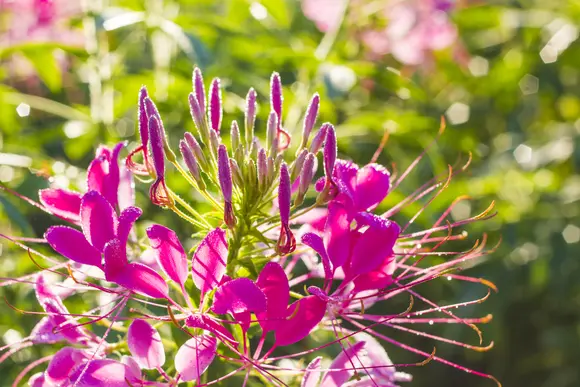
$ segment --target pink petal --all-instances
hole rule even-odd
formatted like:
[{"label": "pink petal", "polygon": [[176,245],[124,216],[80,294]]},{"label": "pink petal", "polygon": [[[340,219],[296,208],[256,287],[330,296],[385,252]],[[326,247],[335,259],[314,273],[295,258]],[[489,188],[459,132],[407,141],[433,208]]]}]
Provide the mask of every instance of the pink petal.
[{"label": "pink petal", "polygon": [[111,152],[111,156],[109,160],[109,172],[105,180],[104,191],[102,192],[103,196],[107,199],[113,208],[116,208],[118,205],[118,194],[120,179],[120,171],[119,164],[118,160],[120,151],[122,150],[126,143],[122,142],[116,145]]},{"label": "pink petal", "polygon": [[65,220],[77,223],[80,219],[79,215],[82,195],[77,192],[61,189],[44,189],[39,191],[39,199],[43,206],[51,213]]},{"label": "pink petal", "polygon": [[130,263],[123,271],[115,282],[139,294],[155,298],[168,298],[168,286],[164,279],[156,271],[145,265],[138,263]]},{"label": "pink petal", "polygon": [[59,333],[54,333],[54,329],[55,327],[50,317],[49,316],[45,316],[38,322],[32,330],[30,334],[31,341],[36,344],[51,344],[66,339],[63,335]]},{"label": "pink petal", "polygon": [[301,387],[317,387],[320,379],[321,373],[317,371],[320,370],[320,364],[322,359],[323,358],[319,356],[310,362],[306,368],[301,384]]},{"label": "pink petal", "polygon": [[199,245],[194,254],[192,262],[192,275],[194,283],[201,292],[202,299],[206,292],[211,290],[219,284],[226,270],[227,257],[228,253],[228,248],[225,236],[225,231],[218,227],[207,234]]},{"label": "pink petal", "polygon": [[336,161],[335,166],[333,172],[333,176],[334,180],[338,187],[341,194],[345,195],[349,200],[352,204],[354,201],[356,180],[359,169],[358,165],[350,161],[340,160],[340,159]]},{"label": "pink petal", "polygon": [[362,233],[356,242],[353,248],[349,274],[353,276],[367,273],[375,269],[387,258],[392,256],[394,245],[400,233],[400,227],[395,223],[391,221],[372,214],[366,214],[358,218],[359,224],[367,221],[368,229]]},{"label": "pink petal", "polygon": [[102,268],[101,253],[96,249],[86,240],[84,235],[79,231],[66,226],[53,226],[48,229],[44,236],[48,243],[56,252],[73,261]]},{"label": "pink petal", "polygon": [[390,186],[390,176],[388,171],[380,165],[376,164],[369,164],[359,170],[356,176],[356,181],[355,208],[359,211],[365,211],[378,205],[388,194]]},{"label": "pink petal", "polygon": [[56,385],[60,385],[67,381],[71,372],[78,364],[87,359],[88,355],[87,353],[80,349],[69,347],[64,347],[56,353],[50,362],[45,373],[45,380],[49,383]]},{"label": "pink petal", "polygon": [[[323,378],[320,387],[340,387],[350,379],[354,374],[353,363],[357,368],[361,368],[362,365],[359,357],[366,342],[358,342],[353,345],[349,346],[346,350],[341,352],[330,365],[330,369],[340,369],[336,371],[328,371]],[[363,365],[367,366],[370,364],[365,364],[363,359]]]},{"label": "pink petal", "polygon": [[325,228],[324,239],[328,255],[334,267],[337,268],[343,265],[347,261],[350,251],[350,232],[351,234],[350,225],[351,220],[346,209],[342,204],[333,201],[328,206],[328,216]]},{"label": "pink petal", "polygon": [[43,372],[39,372],[30,377],[28,381],[28,386],[31,387],[51,387],[51,383],[48,383],[46,380]]},{"label": "pink petal", "polygon": [[142,210],[137,207],[126,207],[121,213],[119,217],[118,223],[117,238],[123,245],[127,243],[131,230],[135,222],[142,214]]},{"label": "pink petal", "polygon": [[126,244],[116,239],[114,239],[106,244],[104,251],[104,258],[105,266],[104,264],[105,277],[108,281],[117,282],[128,265],[126,250]]},{"label": "pink petal", "polygon": [[147,234],[149,238],[151,246],[155,253],[157,261],[168,277],[182,286],[183,286],[188,276],[188,267],[187,256],[175,232],[166,227],[159,225],[153,225],[147,229]]},{"label": "pink petal", "polygon": [[132,356],[142,369],[154,369],[163,365],[165,361],[165,353],[162,341],[158,331],[146,321],[139,319],[135,319],[131,324],[128,330],[127,337],[128,346]]},{"label": "pink petal", "polygon": [[121,363],[127,366],[127,372],[129,376],[129,380],[133,379],[137,380],[141,379],[142,375],[140,366],[134,358],[130,356],[125,355],[121,357]]},{"label": "pink petal", "polygon": [[303,339],[314,329],[324,316],[326,309],[326,302],[322,301],[319,297],[312,295],[298,300],[290,305],[288,312],[288,318],[280,323],[275,333],[275,341],[277,346],[284,346],[293,344]]},{"label": "pink petal", "polygon": [[326,280],[332,280],[333,276],[333,268],[332,263],[329,258],[326,251],[323,240],[319,235],[312,233],[305,233],[301,239],[302,243],[312,248],[321,258],[324,270]]},{"label": "pink petal", "polygon": [[130,170],[125,167],[123,164],[120,168],[120,178],[118,192],[118,201],[119,209],[122,210],[130,206],[134,206],[135,202],[135,185],[133,175]]},{"label": "pink petal", "polygon": [[[86,364],[79,364],[70,376],[70,381],[75,385],[79,387],[127,387],[127,381],[132,375],[127,366],[119,362],[108,359],[100,359],[96,360],[93,360],[86,366]],[[86,371],[83,373],[84,368],[86,367]]]},{"label": "pink petal", "polygon": [[260,312],[266,310],[266,297],[260,288],[251,280],[247,278],[237,278],[218,287],[215,293],[212,307],[212,311],[218,314],[250,312]]},{"label": "pink petal", "polygon": [[392,275],[396,267],[396,262],[391,255],[385,259],[381,265],[374,270],[365,274],[360,275],[355,278],[353,282],[355,286],[354,292],[359,292],[367,290],[384,289],[393,283]]},{"label": "pink petal", "polygon": [[266,298],[266,312],[256,313],[257,319],[264,333],[276,329],[280,322],[286,318],[288,314],[289,290],[289,285],[287,277],[281,265],[274,262],[268,262],[259,274],[256,284],[262,291]]},{"label": "pink petal", "polygon": [[188,327],[196,328],[200,328],[209,332],[213,334],[223,340],[224,339],[237,346],[237,342],[229,331],[220,324],[212,319],[211,317],[203,314],[193,314],[186,318],[185,322]]},{"label": "pink petal", "polygon": [[90,191],[82,197],[80,216],[82,228],[86,238],[96,249],[102,252],[106,243],[113,239],[115,235],[117,227],[117,218],[112,206],[101,194],[96,191]]},{"label": "pink petal", "polygon": [[204,373],[212,362],[216,354],[217,346],[217,340],[213,337],[206,334],[202,334],[191,338],[180,347],[175,357],[175,368],[181,375],[181,381],[186,381],[199,380],[200,376]]},{"label": "pink petal", "polygon": [[87,186],[89,191],[93,190],[98,192],[102,194],[105,192],[105,188],[107,176],[109,173],[109,169],[110,165],[109,160],[106,155],[100,155],[95,158],[89,165],[87,169]]}]

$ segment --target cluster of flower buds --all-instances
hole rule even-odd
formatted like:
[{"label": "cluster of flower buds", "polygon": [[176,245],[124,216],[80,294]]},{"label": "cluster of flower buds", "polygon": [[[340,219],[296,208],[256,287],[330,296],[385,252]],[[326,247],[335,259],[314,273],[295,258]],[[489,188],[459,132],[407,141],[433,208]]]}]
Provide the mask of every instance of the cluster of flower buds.
[{"label": "cluster of flower buds", "polygon": [[[196,133],[185,133],[179,143],[179,159],[170,146],[161,116],[144,86],[140,91],[138,101],[140,144],[120,163],[121,143],[111,149],[102,146],[88,169],[88,192],[80,193],[54,188],[41,190],[38,207],[68,222],[70,226],[51,226],[43,239],[61,258],[46,256],[11,237],[12,241],[52,266],[42,268],[57,274],[51,285],[42,273],[0,283],[34,283],[39,302],[45,315],[26,339],[3,349],[2,360],[26,346],[59,344],[61,350],[24,368],[14,385],[46,361],[48,366],[28,379],[31,386],[173,386],[194,380],[199,385],[223,383],[239,374],[244,385],[284,385],[300,383],[304,386],[371,385],[392,386],[412,379],[395,368],[436,361],[495,381],[491,375],[480,373],[401,342],[389,335],[386,330],[410,333],[443,343],[481,351],[492,348],[483,344],[478,324],[488,322],[491,317],[459,318],[453,309],[481,302],[487,297],[450,305],[441,305],[420,293],[416,286],[443,278],[482,284],[494,290],[488,281],[455,273],[465,261],[472,261],[488,253],[483,242],[466,251],[441,251],[448,242],[467,238],[458,228],[493,215],[490,208],[479,215],[459,221],[448,220],[452,207],[465,198],[456,199],[433,225],[426,230],[407,231],[425,207],[405,223],[394,221],[402,209],[426,201],[430,204],[448,185],[454,169],[446,176],[437,176],[380,215],[374,212],[419,162],[422,155],[397,179],[384,167],[373,162],[361,167],[350,161],[338,159],[336,129],[329,123],[322,124],[311,138],[317,119],[321,97],[315,93],[305,111],[300,145],[291,153],[291,131],[284,127],[282,85],[279,74],[272,74],[270,88],[270,110],[263,130],[257,129],[258,95],[252,88],[246,96],[243,134],[236,121],[231,122],[228,147],[220,135],[223,118],[222,92],[219,79],[212,80],[207,97],[201,71],[194,69],[193,90],[188,99]],[[137,220],[144,214],[134,201],[133,175],[150,176],[150,201],[178,215],[193,232],[193,240],[180,239],[176,232],[160,224],[150,225],[144,233]],[[475,330],[479,344],[466,344],[419,330],[418,326],[449,323]],[[207,213],[198,213],[187,192],[176,193],[166,181],[166,174],[177,171],[213,209]],[[386,344],[397,346],[417,355],[417,363],[394,365],[382,345]],[[95,307],[85,313],[69,314],[64,299],[77,292]],[[386,306],[395,297],[411,300],[406,310],[394,311]],[[173,325],[186,334],[187,340],[170,334],[164,325]],[[333,359],[325,359],[327,346],[335,346],[339,354]],[[98,324],[106,326],[99,337],[91,327]],[[324,167],[316,180],[319,156]],[[120,341],[107,340],[115,330]],[[194,246],[190,256],[184,246]],[[266,137],[265,147],[258,139]]]}]

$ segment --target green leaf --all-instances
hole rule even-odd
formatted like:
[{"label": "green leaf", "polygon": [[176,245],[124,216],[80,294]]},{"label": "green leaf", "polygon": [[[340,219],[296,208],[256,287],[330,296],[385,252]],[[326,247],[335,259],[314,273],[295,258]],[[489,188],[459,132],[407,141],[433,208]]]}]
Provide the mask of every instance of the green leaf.
[{"label": "green leaf", "polygon": [[27,50],[22,53],[31,61],[35,68],[39,77],[45,84],[51,92],[58,92],[62,86],[62,73],[61,68],[55,56],[55,51],[51,49],[40,49],[36,50]]}]

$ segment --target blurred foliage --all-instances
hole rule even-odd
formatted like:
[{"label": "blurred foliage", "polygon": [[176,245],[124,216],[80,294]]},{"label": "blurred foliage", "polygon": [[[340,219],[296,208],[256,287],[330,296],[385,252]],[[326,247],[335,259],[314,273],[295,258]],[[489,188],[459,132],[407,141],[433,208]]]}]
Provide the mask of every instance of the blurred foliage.
[{"label": "blurred foliage", "polygon": [[[455,209],[453,217],[471,216],[495,199],[498,216],[469,228],[472,241],[488,232],[491,245],[502,239],[497,251],[468,273],[493,281],[500,291],[483,304],[466,310],[466,315],[494,315],[493,321],[484,327],[484,338],[496,342],[493,351],[477,353],[438,343],[437,354],[470,368],[495,375],[506,386],[577,386],[580,380],[580,243],[580,177],[576,176],[580,158],[580,85],[579,2],[562,0],[548,2],[539,0],[482,2],[464,1],[452,14],[459,31],[461,60],[449,50],[438,52],[420,68],[406,68],[388,56],[376,61],[368,59],[361,44],[343,27],[327,53],[318,46],[325,37],[301,12],[298,2],[290,0],[146,0],[112,0],[105,5],[98,2],[70,19],[70,28],[84,35],[85,47],[33,41],[0,47],[0,181],[22,194],[36,200],[38,189],[53,184],[82,188],[84,171],[98,144],[126,140],[135,143],[137,90],[146,83],[159,107],[173,146],[185,130],[193,130],[187,103],[193,65],[201,66],[207,81],[219,75],[225,88],[225,122],[242,117],[242,101],[249,87],[254,86],[261,97],[260,118],[263,124],[266,114],[269,73],[279,71],[285,85],[285,127],[298,136],[302,113],[315,90],[322,96],[321,119],[337,124],[340,154],[362,163],[369,161],[386,130],[391,136],[378,161],[389,165],[394,161],[399,174],[435,138],[441,114],[447,116],[448,129],[402,186],[384,204],[385,209],[410,193],[435,173],[445,173],[448,163],[474,155],[468,172],[456,176],[444,194],[416,221],[427,227],[456,196],[469,195],[472,201]],[[1,194],[0,233],[40,237],[53,219],[19,199]],[[494,383],[433,362],[423,367],[411,368],[415,386],[450,385],[489,386]],[[481,286],[451,283],[441,280],[425,287],[431,299],[452,303],[481,297],[486,291]],[[1,241],[1,277],[16,277],[35,268],[25,252]],[[5,341],[16,333],[26,336],[38,318],[17,313],[5,306],[0,315],[0,334]],[[46,347],[26,350],[0,365],[0,372],[9,381],[30,361],[40,357]],[[24,310],[40,310],[27,286],[1,287],[0,295]],[[471,330],[452,325],[428,331],[477,345]],[[138,204],[146,207],[151,221],[162,219],[161,211],[147,204],[146,185],[139,184]],[[430,352],[432,344],[396,331],[389,334]],[[395,363],[416,362],[417,358],[398,349],[386,347]],[[185,236],[191,233],[180,220],[164,217],[163,222]],[[71,300],[73,310],[82,310],[82,298]],[[417,208],[411,207],[402,215],[408,219]]]}]

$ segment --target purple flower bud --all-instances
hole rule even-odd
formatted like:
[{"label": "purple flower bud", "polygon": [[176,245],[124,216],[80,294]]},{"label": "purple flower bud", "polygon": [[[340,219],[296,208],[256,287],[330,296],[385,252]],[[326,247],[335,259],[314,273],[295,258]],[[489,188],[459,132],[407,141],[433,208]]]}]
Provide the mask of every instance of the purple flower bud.
[{"label": "purple flower bud", "polygon": [[240,134],[238,125],[236,121],[234,120],[231,125],[230,138],[232,148],[231,148],[233,152],[235,152],[241,144]]},{"label": "purple flower bud", "polygon": [[243,185],[243,179],[240,168],[239,167],[237,161],[232,158],[231,157],[229,161],[230,163],[230,170],[231,168],[233,182],[240,187],[244,186]]},{"label": "purple flower bud", "polygon": [[278,117],[275,111],[271,111],[268,118],[267,127],[267,147],[269,151],[269,156],[274,158],[278,151],[278,144],[277,131]]},{"label": "purple flower bud", "polygon": [[209,129],[205,117],[205,113],[201,108],[196,97],[193,93],[190,93],[188,97],[190,108],[190,112],[195,125],[197,128],[201,138],[205,143],[209,142]]},{"label": "purple flower bud", "polygon": [[194,179],[197,183],[200,189],[205,189],[205,184],[202,179],[200,173],[198,164],[192,151],[184,140],[180,140],[179,148],[185,163],[189,171]]},{"label": "purple flower bud", "polygon": [[214,155],[217,154],[220,143],[221,141],[218,132],[211,130],[210,133],[210,145],[212,152]]},{"label": "purple flower bud", "polygon": [[[144,98],[145,105],[145,109],[148,119],[155,117],[158,121],[161,142],[165,151],[165,156],[169,161],[173,162],[176,160],[175,156],[168,143],[163,123],[161,117],[157,108],[153,101],[148,97]],[[149,128],[149,137],[151,141],[151,128]]]},{"label": "purple flower bud", "polygon": [[296,180],[301,172],[305,159],[309,152],[305,149],[302,149],[302,150],[298,155],[292,166],[291,171],[291,176],[290,180],[293,182]]},{"label": "purple flower bud", "polygon": [[199,144],[195,138],[191,133],[187,132],[184,134],[184,138],[188,146],[192,151],[198,163],[202,170],[207,171],[208,167],[207,161],[201,148]]},{"label": "purple flower bud", "polygon": [[306,148],[310,134],[316,121],[318,113],[320,100],[318,93],[315,93],[310,102],[305,115],[303,124],[302,141],[299,149]]},{"label": "purple flower bud", "polygon": [[[138,122],[141,145],[134,150],[130,152],[126,159],[126,167],[135,174],[144,175],[150,174],[151,167],[149,160],[149,152],[148,147],[149,137],[148,118],[145,106],[145,99],[148,98],[148,94],[146,86],[142,86],[139,92],[138,103]],[[134,155],[142,151],[143,157],[143,164],[139,164],[133,161]]]},{"label": "purple flower bud", "polygon": [[[282,105],[283,101],[281,80],[279,75],[277,72],[273,72],[270,82],[270,100],[271,110],[275,112],[279,118],[279,121],[281,121],[282,113]],[[281,123],[282,122],[278,122],[277,129],[280,127]]]},{"label": "purple flower bud", "polygon": [[326,179],[329,184],[332,179],[332,176],[337,155],[337,145],[335,129],[332,125],[329,125],[326,137],[323,154],[325,174],[326,174]]},{"label": "purple flower bud", "polygon": [[227,149],[223,144],[218,147],[218,177],[225,203],[224,214],[224,221],[228,227],[233,228],[237,221],[233,211],[232,200],[232,176]]},{"label": "purple flower bud", "polygon": [[302,204],[304,197],[308,190],[316,171],[317,167],[317,159],[313,153],[309,153],[306,157],[303,166],[302,170],[300,174],[300,179],[297,197],[294,204],[296,206]]},{"label": "purple flower bud", "polygon": [[310,152],[316,154],[318,153],[325,141],[329,126],[332,124],[326,123],[321,126],[319,130],[314,137],[312,142],[310,146]]},{"label": "purple flower bud", "polygon": [[166,206],[170,207],[174,205],[173,200],[166,186],[165,179],[165,158],[163,142],[163,135],[162,128],[158,119],[155,115],[151,115],[148,122],[151,153],[153,159],[153,163],[156,179],[150,188],[150,200],[155,204],[161,206]]},{"label": "purple flower bud", "polygon": [[289,172],[286,163],[282,163],[280,170],[280,177],[278,193],[278,200],[281,224],[281,232],[276,247],[277,254],[283,255],[291,253],[296,249],[296,241],[292,232],[289,226],[289,221],[291,201],[291,185]]},{"label": "purple flower bud", "polygon": [[274,180],[276,171],[275,166],[274,158],[270,157],[268,157],[267,162],[268,177],[267,181],[267,185],[271,185]]},{"label": "purple flower bud", "polygon": [[250,158],[254,160],[257,160],[257,156],[259,149],[261,149],[262,148],[258,138],[256,137],[255,136],[252,140],[252,142],[250,148]]},{"label": "purple flower bud", "polygon": [[245,141],[248,146],[252,143],[254,136],[254,128],[257,110],[256,98],[256,94],[255,89],[251,88],[248,93],[246,97],[245,118]]},{"label": "purple flower bud", "polygon": [[267,186],[268,174],[267,156],[265,151],[262,147],[258,153],[257,166],[257,170],[258,180],[259,186],[262,191],[265,191],[265,187]]},{"label": "purple flower bud", "polygon": [[196,66],[193,73],[193,86],[195,94],[195,97],[202,112],[205,112],[206,99],[203,78],[201,70]]},{"label": "purple flower bud", "polygon": [[220,81],[218,78],[214,78],[211,84],[209,94],[209,120],[211,124],[211,128],[216,132],[219,133],[223,114]]}]

